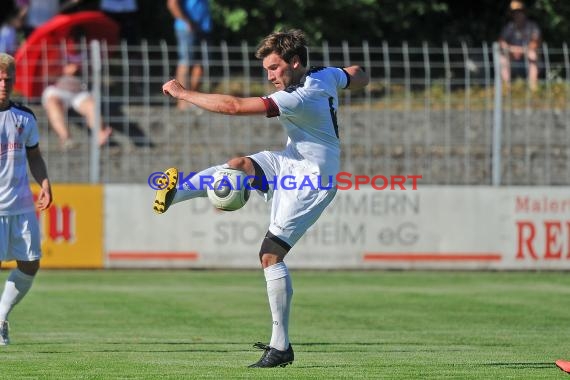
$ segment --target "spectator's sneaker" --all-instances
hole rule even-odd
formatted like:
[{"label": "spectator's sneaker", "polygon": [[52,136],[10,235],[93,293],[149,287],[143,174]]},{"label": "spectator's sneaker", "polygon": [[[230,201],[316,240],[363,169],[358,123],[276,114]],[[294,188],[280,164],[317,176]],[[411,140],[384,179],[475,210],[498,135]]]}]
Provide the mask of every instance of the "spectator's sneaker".
[{"label": "spectator's sneaker", "polygon": [[249,368],[260,368],[283,367],[293,363],[294,359],[294,354],[291,344],[286,351],[280,351],[274,348],[259,342],[255,344],[254,343],[254,347],[264,350],[262,356],[259,361],[249,366]]},{"label": "spectator's sneaker", "polygon": [[178,178],[178,172],[176,168],[169,168],[164,172],[162,177],[157,177],[155,185],[158,190],[156,192],[153,208],[156,213],[161,214],[167,211],[173,200],[177,190]]},{"label": "spectator's sneaker", "polygon": [[9,344],[8,325],[8,321],[0,321],[0,345],[4,346]]}]

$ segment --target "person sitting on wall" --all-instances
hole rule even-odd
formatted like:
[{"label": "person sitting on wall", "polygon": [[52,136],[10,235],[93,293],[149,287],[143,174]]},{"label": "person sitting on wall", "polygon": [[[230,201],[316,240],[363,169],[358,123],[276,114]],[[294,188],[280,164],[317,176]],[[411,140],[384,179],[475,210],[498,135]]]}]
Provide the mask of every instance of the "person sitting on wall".
[{"label": "person sitting on wall", "polygon": [[[62,75],[56,80],[54,84],[47,86],[42,93],[42,104],[46,112],[50,125],[59,137],[60,145],[61,149],[65,151],[73,147],[75,144],[71,137],[69,129],[66,123],[66,112],[71,108],[86,119],[88,128],[93,129],[95,125],[96,113],[96,105],[92,94],[88,91],[86,86],[79,77],[81,60],[79,56],[71,56],[69,60],[64,66],[62,70]],[[99,132],[98,141],[100,146],[106,144],[112,132],[112,127],[102,124]]]},{"label": "person sitting on wall", "polygon": [[537,87],[538,73],[538,51],[541,41],[541,33],[540,29],[536,23],[528,19],[523,1],[514,0],[510,2],[509,13],[512,19],[502,30],[499,39],[499,43],[501,50],[501,73],[504,83],[509,83],[513,79],[519,77],[528,79],[530,89],[534,91]]}]

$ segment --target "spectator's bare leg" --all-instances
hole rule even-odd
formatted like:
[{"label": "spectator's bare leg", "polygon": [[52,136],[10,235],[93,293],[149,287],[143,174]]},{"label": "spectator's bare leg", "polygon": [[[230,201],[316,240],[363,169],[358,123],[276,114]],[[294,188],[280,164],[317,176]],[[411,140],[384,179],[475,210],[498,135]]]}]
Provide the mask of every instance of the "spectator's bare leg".
[{"label": "spectator's bare leg", "polygon": [[70,140],[70,134],[66,124],[65,106],[63,102],[58,98],[53,96],[49,96],[46,100],[44,105],[49,122],[51,126],[58,136],[62,147],[65,147],[66,143]]},{"label": "spectator's bare leg", "polygon": [[538,75],[538,67],[536,61],[534,62],[529,62],[529,69],[528,73],[529,87],[531,91],[535,91],[537,89]]},{"label": "spectator's bare leg", "polygon": [[503,53],[500,57],[501,71],[501,75],[503,82],[504,85],[509,86],[511,77],[511,71],[509,58],[505,55]]},{"label": "spectator's bare leg", "polygon": [[194,91],[198,91],[200,90],[200,86],[203,73],[203,69],[201,65],[197,64],[196,64],[192,66],[192,67],[190,79],[190,90]]},{"label": "spectator's bare leg", "polygon": [[537,89],[538,75],[537,52],[534,50],[528,50],[528,75],[529,87],[531,91],[535,91]]},{"label": "spectator's bare leg", "polygon": [[[89,128],[92,129],[95,124],[95,103],[93,97],[86,97],[80,104],[76,111],[84,117],[85,117]],[[104,145],[108,140],[112,132],[112,128],[102,123],[99,134],[99,145]]]}]

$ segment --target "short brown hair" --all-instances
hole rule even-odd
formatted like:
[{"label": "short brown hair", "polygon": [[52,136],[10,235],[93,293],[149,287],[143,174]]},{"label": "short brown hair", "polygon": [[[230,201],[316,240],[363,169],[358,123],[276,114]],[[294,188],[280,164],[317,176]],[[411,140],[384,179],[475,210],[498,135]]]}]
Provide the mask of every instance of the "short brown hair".
[{"label": "short brown hair", "polygon": [[304,32],[298,29],[292,29],[290,30],[274,32],[263,39],[258,46],[255,56],[259,59],[263,59],[273,53],[277,54],[285,61],[289,63],[292,58],[296,55],[299,56],[302,65],[307,67],[308,57],[307,44]]},{"label": "short brown hair", "polygon": [[6,71],[4,72],[14,73],[15,69],[15,60],[11,55],[4,53],[0,53],[0,71]]}]

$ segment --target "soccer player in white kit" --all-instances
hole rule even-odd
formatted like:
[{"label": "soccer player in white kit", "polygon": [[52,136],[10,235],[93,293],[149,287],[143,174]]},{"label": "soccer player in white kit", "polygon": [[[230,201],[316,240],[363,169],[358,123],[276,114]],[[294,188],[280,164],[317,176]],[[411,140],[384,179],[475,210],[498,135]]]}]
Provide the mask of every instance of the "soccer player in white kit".
[{"label": "soccer player in white kit", "polygon": [[[16,260],[17,266],[8,276],[0,301],[0,345],[9,345],[8,324],[8,316],[13,307],[28,293],[38,269],[41,256],[39,227],[36,215],[36,208],[41,211],[47,209],[52,201],[51,187],[45,163],[39,149],[39,133],[34,114],[27,108],[12,102],[10,98],[15,78],[15,62],[13,56],[0,52],[0,262]],[[27,165],[41,189],[35,207],[27,173]]]},{"label": "soccer player in white kit", "polygon": [[[169,185],[156,193],[154,209],[157,213],[163,213],[174,203],[194,198],[207,196],[207,192],[200,183],[201,176],[210,176],[223,166],[243,171],[249,176],[256,176],[251,186],[265,193],[266,199],[272,199],[270,227],[261,245],[259,254],[266,281],[267,291],[273,322],[271,339],[268,345],[259,342],[253,346],[264,350],[261,359],[249,367],[271,367],[284,366],[293,362],[294,356],[288,333],[290,305],[293,292],[290,275],[283,260],[288,252],[318,218],[336,194],[335,177],[340,169],[340,145],[337,121],[338,89],[361,89],[369,83],[369,77],[359,66],[307,68],[308,54],[305,36],[299,29],[272,33],[262,40],[256,52],[256,57],[261,59],[269,81],[279,90],[269,96],[244,98],[220,94],[209,94],[186,90],[177,80],[171,80],[163,85],[163,92],[177,99],[186,101],[208,111],[231,115],[250,115],[257,114],[278,118],[286,130],[288,138],[284,151],[264,151],[249,156],[232,158],[225,165],[215,166],[198,173],[179,187],[177,168],[171,168],[165,171]],[[279,188],[280,179],[286,176],[298,179],[297,184],[309,177],[313,186]]]}]

